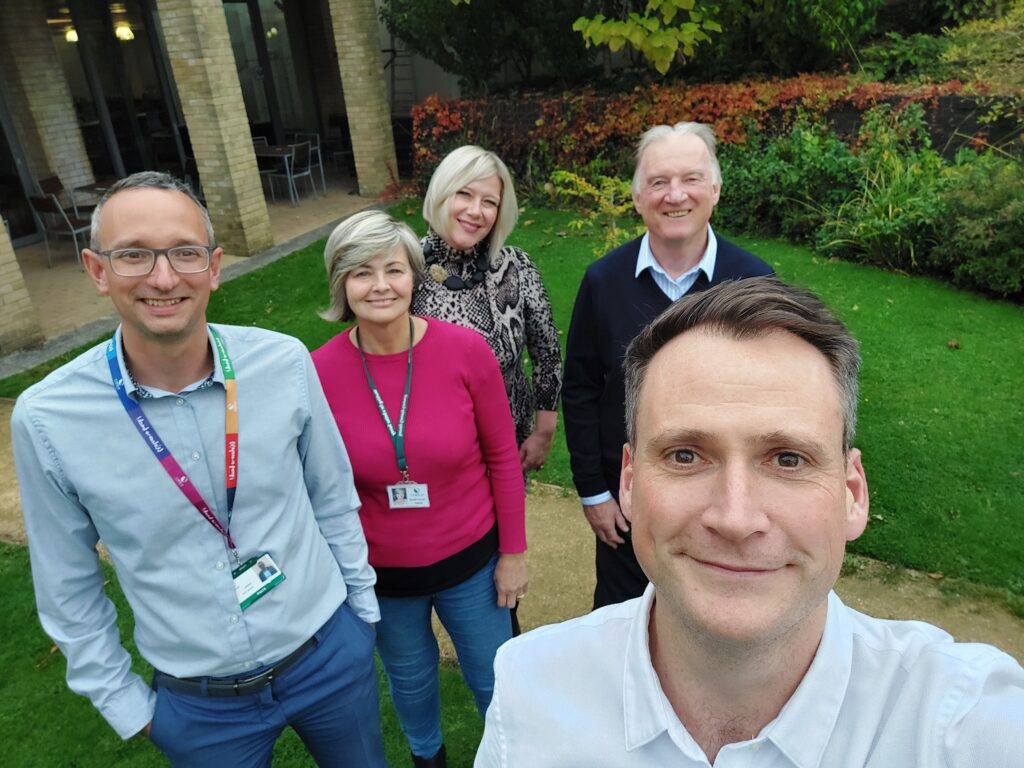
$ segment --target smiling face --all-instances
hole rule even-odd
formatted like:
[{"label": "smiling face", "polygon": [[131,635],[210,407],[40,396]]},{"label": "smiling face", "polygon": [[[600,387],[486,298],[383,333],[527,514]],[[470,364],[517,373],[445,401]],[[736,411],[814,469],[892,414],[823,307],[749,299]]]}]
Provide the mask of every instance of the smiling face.
[{"label": "smiling face", "polygon": [[497,217],[502,193],[502,185],[498,176],[493,175],[469,183],[457,190],[448,203],[447,242],[455,249],[461,251],[470,250],[487,237],[493,228]]},{"label": "smiling face", "polygon": [[652,251],[657,255],[689,246],[703,250],[706,243],[707,225],[719,197],[719,185],[714,182],[711,160],[705,143],[697,135],[672,133],[648,146],[641,157],[637,173],[638,185],[633,194],[634,206],[642,218],[650,236]]},{"label": "smiling face", "polygon": [[[221,248],[212,251],[209,269],[201,273],[183,274],[174,271],[166,257],[158,256],[151,274],[139,277],[125,277],[114,274],[107,259],[88,249],[83,250],[83,260],[100,293],[110,296],[121,319],[126,343],[141,341],[176,344],[197,336],[206,336],[205,313],[211,292],[219,286]],[[208,235],[202,213],[193,201],[179,191],[148,188],[128,188],[114,194],[103,204],[98,235],[102,251],[133,247],[157,249],[186,245],[208,245]]]},{"label": "smiling face", "polygon": [[404,248],[399,247],[395,251],[379,255],[350,272],[345,281],[346,301],[359,324],[370,323],[387,326],[400,320],[404,323],[409,310],[415,282],[414,275]]},{"label": "smiling face", "polygon": [[826,597],[838,577],[847,541],[861,535],[868,515],[867,485],[858,450],[843,453],[843,414],[839,393],[827,360],[816,348],[790,333],[777,332],[758,338],[738,340],[694,329],[672,340],[652,358],[637,407],[635,444],[624,458],[620,501],[632,521],[633,543],[639,562],[657,589],[657,615],[705,642],[746,645],[785,642],[799,636],[816,643],[824,624]]}]

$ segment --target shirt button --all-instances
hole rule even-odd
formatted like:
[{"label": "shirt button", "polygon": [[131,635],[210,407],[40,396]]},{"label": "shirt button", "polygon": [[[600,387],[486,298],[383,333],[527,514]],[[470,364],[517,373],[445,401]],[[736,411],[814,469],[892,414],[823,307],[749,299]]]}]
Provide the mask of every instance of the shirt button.
[{"label": "shirt button", "polygon": [[239,619],[237,615],[232,615],[229,620],[231,624],[237,624]]},{"label": "shirt button", "polygon": [[200,453],[196,451],[193,451],[191,455],[191,459],[194,461],[198,461],[200,458]]},{"label": "shirt button", "polygon": [[223,562],[218,561],[214,567],[218,570],[223,570],[225,566],[225,563]]},{"label": "shirt button", "polygon": [[180,406],[184,406],[185,402],[184,398],[177,398],[176,401],[176,405]]}]

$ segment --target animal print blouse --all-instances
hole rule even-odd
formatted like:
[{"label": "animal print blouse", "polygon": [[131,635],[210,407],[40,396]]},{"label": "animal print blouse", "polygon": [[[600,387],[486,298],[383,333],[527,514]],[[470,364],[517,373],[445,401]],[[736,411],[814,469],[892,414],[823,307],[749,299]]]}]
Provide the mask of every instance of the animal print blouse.
[{"label": "animal print blouse", "polygon": [[[456,251],[432,230],[422,242],[428,261],[424,282],[413,297],[412,314],[436,318],[477,330],[488,342],[497,357],[504,379],[516,430],[517,445],[533,432],[535,410],[557,410],[561,386],[561,352],[550,305],[540,274],[526,253],[513,245],[503,247],[496,262],[487,264],[487,239],[469,251]],[[532,367],[532,388],[526,377],[523,362],[524,346],[528,351]],[[450,285],[465,286],[453,289]]]}]

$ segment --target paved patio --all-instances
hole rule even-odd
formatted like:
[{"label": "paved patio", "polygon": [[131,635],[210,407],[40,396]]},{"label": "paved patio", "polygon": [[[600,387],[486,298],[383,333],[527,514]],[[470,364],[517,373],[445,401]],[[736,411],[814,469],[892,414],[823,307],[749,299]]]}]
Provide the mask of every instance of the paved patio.
[{"label": "paved patio", "polygon": [[[0,357],[0,379],[38,364],[62,352],[84,343],[114,328],[117,322],[109,298],[98,295],[93,284],[80,266],[71,241],[63,238],[59,244],[52,243],[53,268],[47,268],[46,248],[42,242],[17,249],[15,253],[34,304],[40,311],[40,325],[46,341],[42,346]],[[267,202],[275,244],[273,248],[248,258],[225,253],[222,280],[228,280],[264,265],[329,234],[338,221],[358,211],[376,205],[376,199],[358,196],[353,178],[328,178],[326,194],[315,196],[304,194],[296,207],[285,201]]]}]

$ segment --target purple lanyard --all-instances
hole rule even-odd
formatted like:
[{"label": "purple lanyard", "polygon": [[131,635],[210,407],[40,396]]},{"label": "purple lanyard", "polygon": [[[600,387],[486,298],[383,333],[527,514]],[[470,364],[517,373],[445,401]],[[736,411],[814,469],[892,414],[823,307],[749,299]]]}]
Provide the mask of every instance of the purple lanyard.
[{"label": "purple lanyard", "polygon": [[[215,329],[210,327],[226,379],[226,405],[226,422],[227,430],[225,451],[228,468],[227,474],[228,482],[227,505],[228,528],[224,527],[188,476],[170,452],[144,414],[140,406],[127,393],[116,357],[116,336],[109,341],[106,348],[106,355],[115,389],[128,416],[149,448],[179,489],[213,528],[224,537],[236,561],[240,561],[238,551],[229,531],[237,478],[238,445],[237,430],[237,400],[235,394],[234,372],[223,343]],[[229,429],[233,419],[234,429]]]}]

